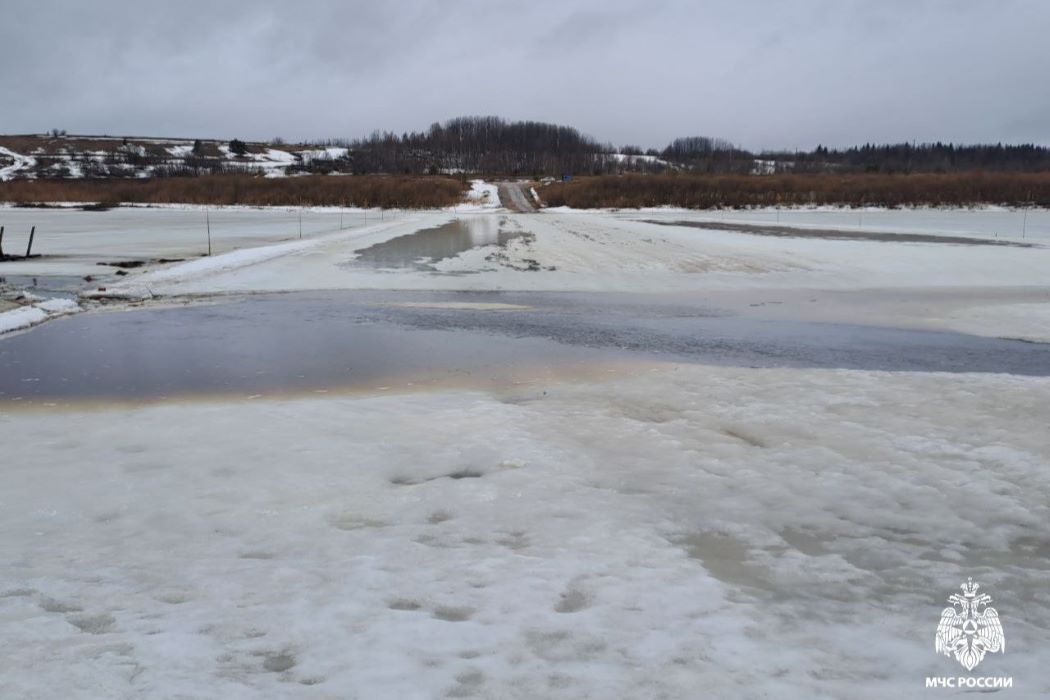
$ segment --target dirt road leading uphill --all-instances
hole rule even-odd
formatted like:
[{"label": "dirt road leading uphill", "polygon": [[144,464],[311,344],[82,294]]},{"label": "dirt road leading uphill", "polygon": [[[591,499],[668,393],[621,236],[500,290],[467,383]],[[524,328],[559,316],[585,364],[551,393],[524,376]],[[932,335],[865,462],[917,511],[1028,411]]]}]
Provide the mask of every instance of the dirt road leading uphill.
[{"label": "dirt road leading uphill", "polygon": [[513,182],[501,182],[498,186],[498,192],[502,205],[511,210],[518,213],[536,213],[536,209],[529,193],[526,189],[527,185],[523,183]]}]

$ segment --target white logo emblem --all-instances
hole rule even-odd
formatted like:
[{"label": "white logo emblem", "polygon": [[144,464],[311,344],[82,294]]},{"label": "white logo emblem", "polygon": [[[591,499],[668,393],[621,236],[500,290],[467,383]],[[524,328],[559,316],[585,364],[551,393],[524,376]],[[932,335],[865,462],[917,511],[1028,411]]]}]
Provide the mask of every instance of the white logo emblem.
[{"label": "white logo emblem", "polygon": [[960,586],[964,595],[954,594],[947,599],[953,605],[944,609],[936,632],[935,651],[946,656],[953,655],[968,671],[972,671],[984,658],[987,652],[1005,652],[1005,642],[1003,630],[996,609],[987,606],[992,600],[988,594],[977,594],[978,585],[970,579]]}]

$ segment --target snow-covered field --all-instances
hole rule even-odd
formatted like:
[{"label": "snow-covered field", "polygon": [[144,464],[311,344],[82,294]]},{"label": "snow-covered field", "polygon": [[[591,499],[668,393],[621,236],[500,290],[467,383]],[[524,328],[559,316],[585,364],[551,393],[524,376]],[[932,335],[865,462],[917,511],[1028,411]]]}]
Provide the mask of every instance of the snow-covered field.
[{"label": "snow-covered field", "polygon": [[[642,358],[590,367],[493,382],[458,381],[252,399],[224,397],[124,403],[0,404],[0,562],[0,697],[430,698],[451,697],[883,698],[953,696],[923,688],[926,675],[967,675],[959,664],[934,652],[934,633],[947,597],[970,575],[993,597],[1007,634],[1006,654],[989,654],[977,675],[1014,677],[1006,698],[1040,698],[1050,694],[1044,660],[1050,644],[1050,439],[1050,378],[1007,375],[735,368],[659,363]],[[134,299],[330,289],[588,291],[688,304],[730,315],[930,328],[1038,340],[1050,339],[1050,248],[773,237],[643,222],[681,212],[552,212],[522,216],[501,210],[493,187],[479,182],[468,208],[347,220],[340,231],[337,212],[304,212],[304,239],[298,240],[296,211],[235,211],[211,212],[213,243],[229,230],[221,255],[135,270],[104,292]],[[0,217],[40,215],[40,260],[0,264],[0,276],[38,264],[41,274],[78,271],[103,259],[189,256],[201,244],[201,210],[0,211]],[[988,236],[988,213],[885,213],[893,230]],[[382,263],[424,248],[412,236],[424,228],[453,246],[407,264]],[[1028,225],[1045,226],[1046,213],[1031,213]],[[528,312],[520,294],[505,307]]]},{"label": "snow-covered field", "polygon": [[[51,176],[78,178],[85,177],[85,166],[93,167],[95,177],[106,174],[127,177],[151,177],[159,166],[170,167],[185,166],[187,157],[193,155],[195,140],[134,138],[121,144],[121,140],[109,137],[74,136],[57,140],[44,135],[32,151],[21,153],[0,146],[0,181],[22,178],[32,179],[38,176],[36,169],[39,160],[44,163]],[[254,144],[251,150],[241,155],[234,154],[229,143],[205,140],[205,153],[216,154],[225,170],[260,173],[268,177],[283,177],[295,173],[295,167],[318,159],[335,160],[346,156],[349,149],[342,147],[308,148]],[[123,157],[129,154],[142,158],[149,156],[153,162],[123,162]],[[84,147],[84,142],[96,141],[105,148]]]},{"label": "snow-covered field", "polygon": [[1015,678],[1010,697],[1035,698],[1050,692],[1043,661],[1050,638],[1047,543],[1050,382],[995,375],[925,375],[640,365],[605,381],[531,385],[484,392],[463,388],[416,394],[196,403],[3,415],[0,434],[5,446],[0,585],[0,691],[6,697],[181,697],[697,697],[850,698],[920,697],[926,675],[959,675],[958,663],[933,653],[933,636],[946,597],[971,575],[994,597],[1008,635],[1007,654],[988,657],[980,671]]}]

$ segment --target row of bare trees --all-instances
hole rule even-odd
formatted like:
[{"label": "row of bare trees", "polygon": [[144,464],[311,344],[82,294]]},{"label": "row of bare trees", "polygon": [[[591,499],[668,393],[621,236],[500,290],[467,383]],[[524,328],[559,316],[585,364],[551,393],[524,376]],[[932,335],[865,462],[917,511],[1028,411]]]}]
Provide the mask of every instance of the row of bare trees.
[{"label": "row of bare trees", "polygon": [[[377,131],[361,139],[329,141],[322,145],[342,147],[317,154],[317,146],[288,147],[278,138],[268,145],[290,151],[295,158],[287,167],[288,174],[469,174],[547,176],[682,172],[711,175],[844,174],[907,174],[973,172],[1050,172],[1050,149],[1032,144],[959,145],[947,143],[866,145],[836,150],[820,145],[810,151],[749,151],[724,139],[701,136],[678,137],[661,150],[602,143],[572,127],[535,121],[509,121],[493,116],[466,116],[435,124],[425,131],[400,133]],[[191,151],[177,158],[158,143],[114,141],[103,155],[97,151],[68,155],[76,137],[62,138],[64,155],[38,156],[36,177],[40,179],[80,176],[88,178],[152,176],[192,176],[262,172],[251,156],[267,147],[234,139],[221,149],[218,143],[195,141]]]}]

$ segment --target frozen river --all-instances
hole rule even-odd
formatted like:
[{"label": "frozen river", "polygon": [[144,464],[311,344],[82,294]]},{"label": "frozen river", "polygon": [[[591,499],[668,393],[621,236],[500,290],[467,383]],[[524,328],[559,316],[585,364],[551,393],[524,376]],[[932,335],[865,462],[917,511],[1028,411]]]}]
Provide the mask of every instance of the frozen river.
[{"label": "frozen river", "polygon": [[[935,652],[933,640],[947,597],[971,576],[994,598],[1009,643],[981,664],[981,674],[1013,677],[1012,699],[1049,696],[1044,653],[1050,646],[1050,476],[1050,285],[1045,213],[1031,213],[1029,247],[973,244],[967,239],[1005,240],[1018,212],[801,212],[784,224],[843,230],[854,215],[859,236],[797,236],[685,225],[708,216],[697,212],[547,212],[525,216],[493,208],[338,220],[338,212],[304,212],[302,240],[295,211],[211,213],[217,255],[201,258],[201,211],[18,212],[17,232],[38,215],[41,259],[0,263],[0,276],[59,295],[83,291],[82,312],[0,337],[0,630],[0,696],[141,697],[601,697],[854,698],[919,697],[926,676],[963,674],[960,664]],[[75,309],[54,300],[14,312],[58,315]],[[917,236],[866,235],[873,225]],[[101,265],[140,259],[140,267]]]},{"label": "frozen river", "polygon": [[365,225],[397,214],[375,210],[345,209],[214,207],[122,207],[99,211],[85,211],[77,207],[45,208],[0,207],[0,225],[5,227],[3,241],[4,251],[9,254],[25,253],[30,230],[36,228],[32,251],[44,257],[38,260],[0,264],[0,277],[16,275],[25,276],[106,274],[113,270],[98,266],[112,262],[201,257],[209,252],[209,229],[211,253],[218,254],[245,247],[318,236]]}]

